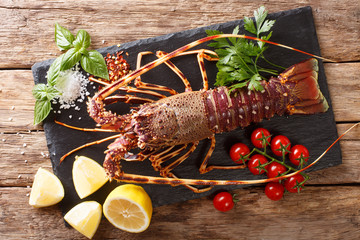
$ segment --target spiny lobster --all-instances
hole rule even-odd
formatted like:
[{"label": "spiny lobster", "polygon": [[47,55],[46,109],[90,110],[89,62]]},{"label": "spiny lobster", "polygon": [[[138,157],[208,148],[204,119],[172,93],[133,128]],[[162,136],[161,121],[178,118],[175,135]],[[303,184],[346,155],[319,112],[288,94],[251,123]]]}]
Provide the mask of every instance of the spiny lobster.
[{"label": "spiny lobster", "polygon": [[[211,139],[211,145],[199,169],[200,173],[205,173],[215,169],[242,169],[246,165],[228,166],[207,166],[215,146],[215,134],[233,130],[238,127],[246,127],[252,122],[259,122],[264,118],[268,119],[275,115],[292,114],[313,114],[327,111],[328,105],[319,88],[317,81],[318,64],[316,59],[312,58],[292,66],[287,69],[277,77],[273,77],[266,81],[262,81],[263,91],[250,91],[243,89],[230,92],[225,86],[209,90],[207,77],[204,65],[204,59],[211,61],[217,61],[215,52],[204,49],[190,51],[189,49],[202,43],[218,38],[226,38],[230,37],[251,39],[268,43],[300,52],[317,58],[325,59],[291,47],[260,39],[243,35],[222,34],[203,38],[188,44],[170,53],[158,51],[156,55],[158,59],[140,67],[141,57],[151,52],[139,53],[137,69],[112,84],[92,79],[106,86],[89,99],[88,110],[89,114],[101,128],[93,131],[112,131],[121,133],[102,140],[80,146],[62,157],[61,161],[70,154],[82,148],[108,140],[115,139],[108,147],[103,165],[110,179],[126,182],[183,185],[196,192],[202,192],[210,188],[198,189],[191,185],[227,185],[257,183],[271,181],[275,179],[270,179],[243,181],[236,180],[232,181],[181,179],[177,178],[172,172],[174,168],[183,162],[196,148],[200,141],[207,138]],[[179,94],[174,90],[168,87],[146,83],[139,76],[163,63],[167,64],[181,79],[185,86],[185,92]],[[203,80],[203,89],[199,91],[192,91],[190,84],[182,72],[169,60],[174,57],[188,54],[196,54]],[[121,160],[132,161],[142,161],[149,158],[154,169],[160,172],[161,177],[151,177],[124,173],[120,165]],[[141,104],[137,110],[125,115],[119,115],[105,109],[105,104],[110,104],[119,101],[134,104]],[[156,101],[148,98],[133,95],[110,95],[118,90],[146,94],[160,98]],[[176,156],[186,149],[186,153],[165,167],[161,166],[164,162]],[[136,154],[129,153],[130,149],[140,148],[140,152]],[[297,172],[276,178],[281,179],[299,173]],[[157,91],[167,92],[172,96],[166,97]],[[136,88],[128,86],[134,79]],[[316,163],[318,159],[301,170],[302,171]],[[65,126],[72,127],[65,124],[59,123]]]}]

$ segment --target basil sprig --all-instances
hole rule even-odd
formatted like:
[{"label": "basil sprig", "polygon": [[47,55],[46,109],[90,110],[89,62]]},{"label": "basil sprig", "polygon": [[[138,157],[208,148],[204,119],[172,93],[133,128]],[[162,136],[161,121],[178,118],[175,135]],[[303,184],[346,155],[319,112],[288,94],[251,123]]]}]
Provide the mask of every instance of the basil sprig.
[{"label": "basil sprig", "polygon": [[79,30],[76,35],[76,37],[67,29],[56,23],[55,26],[55,40],[56,44],[61,51],[67,51],[59,56],[51,65],[47,73],[47,84],[39,84],[35,85],[32,91],[34,98],[36,99],[34,113],[34,123],[35,125],[40,123],[47,117],[51,110],[51,100],[62,94],[56,87],[60,72],[71,68],[80,61],[82,68],[87,72],[95,76],[105,79],[110,79],[105,61],[102,55],[95,50],[87,50],[92,42],[89,33],[84,30]]}]

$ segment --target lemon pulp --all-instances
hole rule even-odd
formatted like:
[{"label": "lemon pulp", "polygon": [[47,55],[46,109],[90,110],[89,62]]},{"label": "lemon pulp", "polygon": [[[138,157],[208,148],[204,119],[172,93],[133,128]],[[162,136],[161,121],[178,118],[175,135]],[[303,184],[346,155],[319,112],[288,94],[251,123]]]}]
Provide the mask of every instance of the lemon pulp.
[{"label": "lemon pulp", "polygon": [[56,204],[62,200],[64,196],[64,190],[63,186],[61,182],[57,177],[57,176],[47,170],[40,167],[35,175],[34,180],[31,191],[29,200],[29,204],[35,207],[45,207],[50,206]]},{"label": "lemon pulp", "polygon": [[85,201],[75,206],[65,214],[64,218],[72,227],[88,238],[91,239],[94,235],[100,223],[102,214],[102,207],[98,202],[94,201]]},{"label": "lemon pulp", "polygon": [[151,199],[142,187],[136,185],[130,184],[126,184],[120,186],[116,188],[111,192],[107,198],[104,203],[103,210],[105,217],[116,227],[125,231],[137,233],[137,232],[141,232],[147,229],[150,223],[153,209]]},{"label": "lemon pulp", "polygon": [[108,178],[103,167],[98,163],[92,159],[88,158],[84,156],[77,156],[74,162],[72,172],[74,186],[76,191],[81,199],[85,198],[93,193],[103,186],[108,180]]}]

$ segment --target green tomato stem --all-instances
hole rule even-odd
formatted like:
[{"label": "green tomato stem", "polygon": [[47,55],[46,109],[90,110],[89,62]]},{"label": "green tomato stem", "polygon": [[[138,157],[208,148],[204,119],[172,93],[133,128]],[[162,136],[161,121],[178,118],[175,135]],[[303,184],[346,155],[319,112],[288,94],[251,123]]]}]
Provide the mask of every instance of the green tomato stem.
[{"label": "green tomato stem", "polygon": [[[288,169],[286,173],[283,175],[285,175],[291,171],[295,171],[294,172],[298,171],[298,169],[296,169],[289,165],[285,163],[285,156],[283,157],[283,161],[281,161],[271,156],[266,153],[266,146],[262,152],[261,150],[257,148],[253,148],[251,152],[247,155],[244,157],[248,157],[247,158],[253,154],[255,152],[256,152],[271,160],[266,164],[263,165],[265,166],[271,164],[272,162],[276,162],[284,166]],[[302,172],[299,174],[301,175],[305,178],[304,182],[306,182],[310,177],[306,174]]]}]

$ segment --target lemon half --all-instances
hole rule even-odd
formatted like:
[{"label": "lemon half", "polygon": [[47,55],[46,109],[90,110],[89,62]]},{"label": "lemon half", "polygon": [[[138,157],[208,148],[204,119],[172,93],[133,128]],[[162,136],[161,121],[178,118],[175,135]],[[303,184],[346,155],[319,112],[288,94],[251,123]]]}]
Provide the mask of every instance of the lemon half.
[{"label": "lemon half", "polygon": [[130,184],[126,184],[120,186],[116,188],[109,194],[104,203],[103,207],[103,211],[106,218],[116,227],[124,231],[136,233],[141,232],[147,229],[150,223],[153,209],[151,200],[149,196],[142,187],[136,185]]},{"label": "lemon half", "polygon": [[88,238],[91,239],[94,235],[100,223],[102,214],[102,207],[98,202],[94,201],[85,201],[75,206],[65,214],[64,219],[75,229]]},{"label": "lemon half", "polygon": [[103,167],[100,164],[93,160],[84,156],[76,156],[76,160],[74,162],[72,172],[73,181],[76,191],[81,199],[85,198],[93,193],[103,186],[108,180],[108,178]]},{"label": "lemon half", "polygon": [[35,175],[34,180],[31,191],[29,200],[29,204],[35,207],[45,207],[50,206],[56,204],[62,200],[64,196],[64,189],[62,184],[58,177],[52,173],[40,167]]}]

